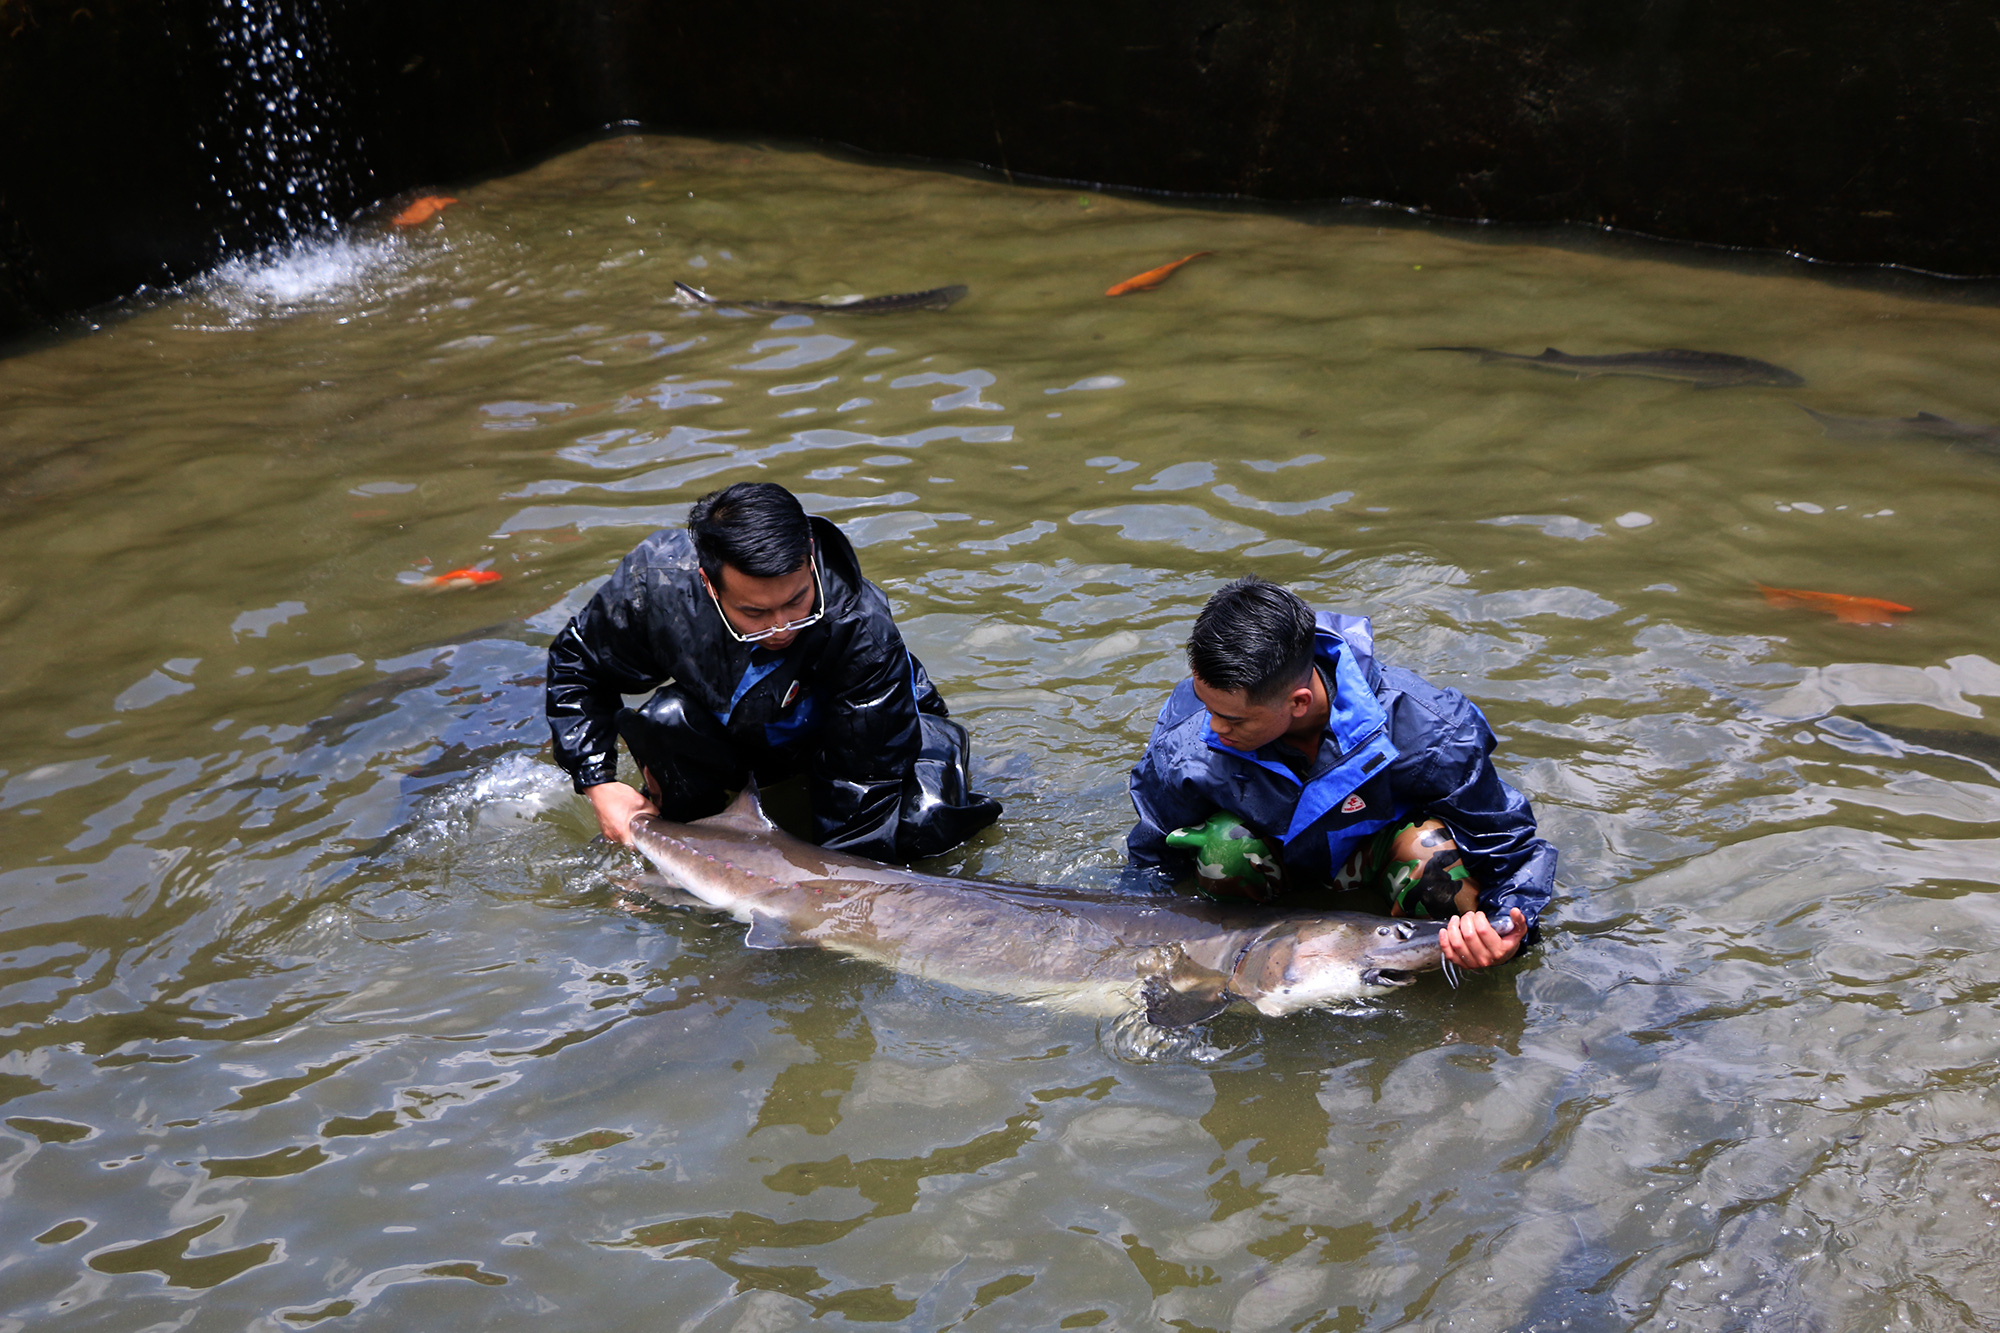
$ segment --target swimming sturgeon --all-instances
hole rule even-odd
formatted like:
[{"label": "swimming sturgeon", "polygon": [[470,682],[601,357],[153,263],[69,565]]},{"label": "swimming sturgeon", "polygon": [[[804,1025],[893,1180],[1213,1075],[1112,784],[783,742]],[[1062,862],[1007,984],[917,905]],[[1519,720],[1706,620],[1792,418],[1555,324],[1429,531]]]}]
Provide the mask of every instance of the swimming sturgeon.
[{"label": "swimming sturgeon", "polygon": [[1764,384],[1794,387],[1806,384],[1805,379],[1790,370],[1757,359],[1721,353],[1676,348],[1603,355],[1575,355],[1550,347],[1538,355],[1513,353],[1475,346],[1428,346],[1416,350],[1450,351],[1477,355],[1481,361],[1511,360],[1575,375],[1580,378],[1603,376],[1633,376],[1689,382],[1700,389]]},{"label": "swimming sturgeon", "polygon": [[819,848],[782,832],[764,815],[753,785],[722,814],[684,824],[641,813],[630,821],[635,844],[670,885],[749,924],[750,947],[812,946],[838,951],[971,991],[1001,994],[1099,1016],[1122,1016],[1142,1010],[1156,1028],[1186,1028],[1240,1002],[1271,1016],[1394,990],[1441,966],[1438,922],[1344,913],[1282,913],[1226,907],[1193,898],[1093,892],[1064,886],[1026,886],[935,876]]},{"label": "swimming sturgeon", "polygon": [[969,293],[965,285],[953,285],[916,292],[891,294],[873,297],[854,297],[824,302],[777,300],[738,300],[718,298],[677,280],[674,301],[703,306],[725,306],[770,313],[837,314],[879,314],[925,309],[944,310]]},{"label": "swimming sturgeon", "polygon": [[1838,416],[1799,406],[1821,426],[1829,439],[1852,440],[1904,436],[1932,437],[1961,442],[1984,452],[2000,454],[2000,427],[1961,423],[1927,412],[1919,412],[1908,418],[1863,418]]},{"label": "swimming sturgeon", "polygon": [[1989,767],[2000,768],[2000,736],[1968,730],[1915,728],[1886,723],[1857,716],[1855,720],[1874,730],[1904,743],[1951,754]]}]

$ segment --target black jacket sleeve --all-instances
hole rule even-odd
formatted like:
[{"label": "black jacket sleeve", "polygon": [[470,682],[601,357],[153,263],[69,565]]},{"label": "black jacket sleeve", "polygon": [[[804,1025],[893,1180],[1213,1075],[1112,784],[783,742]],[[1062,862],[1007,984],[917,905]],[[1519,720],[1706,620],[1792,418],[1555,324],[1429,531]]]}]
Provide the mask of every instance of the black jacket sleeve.
[{"label": "black jacket sleeve", "polygon": [[878,612],[850,621],[851,639],[831,657],[844,667],[829,689],[829,707],[813,764],[812,797],[816,840],[822,847],[883,860],[897,859],[903,786],[916,761],[921,742],[912,660],[884,604]]},{"label": "black jacket sleeve", "polygon": [[644,693],[660,686],[670,673],[654,652],[646,621],[647,585],[639,570],[635,551],[551,643],[546,676],[545,713],[550,726],[555,760],[571,777],[576,791],[616,779],[617,766],[615,722],[624,694]]}]

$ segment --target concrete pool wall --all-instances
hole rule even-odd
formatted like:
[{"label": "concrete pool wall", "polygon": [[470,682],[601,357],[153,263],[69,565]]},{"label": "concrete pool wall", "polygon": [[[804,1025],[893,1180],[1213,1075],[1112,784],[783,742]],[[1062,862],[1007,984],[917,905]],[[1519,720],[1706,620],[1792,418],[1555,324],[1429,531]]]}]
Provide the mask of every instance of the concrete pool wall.
[{"label": "concrete pool wall", "polygon": [[[809,6],[754,0],[703,6],[657,0],[584,0],[559,6],[512,1],[264,0],[256,13],[289,42],[287,77],[302,82],[317,144],[338,144],[315,189],[337,217],[400,191],[500,170],[621,120],[683,133],[814,139],[1045,178],[1273,201],[1375,200],[1457,218],[1609,225],[1669,238],[1959,274],[2000,272],[1994,152],[2000,125],[2000,25],[1986,5],[1777,0],[1751,7],[1700,0],[1286,0],[1229,5],[1199,0],[1094,5],[876,0]],[[283,234],[271,193],[248,182],[241,62],[227,67],[226,0],[0,0],[0,335],[26,332],[139,287],[183,279],[231,249]]]}]

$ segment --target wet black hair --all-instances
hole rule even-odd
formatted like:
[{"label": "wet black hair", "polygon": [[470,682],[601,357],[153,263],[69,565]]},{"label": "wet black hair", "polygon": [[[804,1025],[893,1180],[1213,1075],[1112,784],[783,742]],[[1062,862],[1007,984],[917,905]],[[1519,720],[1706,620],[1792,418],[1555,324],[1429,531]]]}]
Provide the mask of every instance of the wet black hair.
[{"label": "wet black hair", "polygon": [[688,518],[700,566],[711,582],[719,585],[723,564],[755,578],[772,578],[795,572],[806,563],[810,550],[810,522],[798,499],[783,486],[768,482],[741,482],[703,496],[694,503]]},{"label": "wet black hair", "polygon": [[1250,703],[1262,706],[1306,681],[1313,661],[1315,621],[1310,608],[1292,592],[1253,575],[1238,579],[1213,594],[1198,616],[1186,646],[1190,670],[1205,685],[1224,692],[1241,691]]}]

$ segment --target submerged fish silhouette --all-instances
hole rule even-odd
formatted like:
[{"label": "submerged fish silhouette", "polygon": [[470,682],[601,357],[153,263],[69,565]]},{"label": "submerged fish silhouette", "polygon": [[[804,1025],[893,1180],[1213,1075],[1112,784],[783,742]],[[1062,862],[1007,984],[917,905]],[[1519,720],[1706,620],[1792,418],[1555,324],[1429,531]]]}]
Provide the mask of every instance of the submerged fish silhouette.
[{"label": "submerged fish silhouette", "polygon": [[391,219],[393,226],[406,227],[418,225],[440,212],[444,207],[459,202],[454,197],[424,196],[413,201]]},{"label": "submerged fish silhouette", "polygon": [[1416,349],[1467,353],[1478,356],[1481,361],[1510,360],[1582,377],[1629,376],[1673,380],[1708,388],[1764,384],[1793,387],[1805,384],[1804,378],[1787,369],[1756,359],[1728,354],[1676,348],[1603,355],[1576,355],[1549,346],[1539,355],[1517,354],[1481,346],[1427,346]]},{"label": "submerged fish silhouette", "polygon": [[1802,606],[1832,614],[1843,623],[1892,625],[1898,623],[1896,616],[1913,611],[1911,607],[1882,599],[1816,591],[1772,587],[1761,583],[1755,583],[1769,604],[1780,607]]},{"label": "submerged fish silhouette", "polygon": [[1993,767],[2000,767],[2000,736],[1968,730],[1952,730],[1906,727],[1857,716],[1856,720],[1874,730],[1907,744],[1951,754]]},{"label": "submerged fish silhouette", "polygon": [[750,924],[747,942],[753,948],[811,946],[849,954],[958,987],[1116,1018],[1141,1012],[1155,1028],[1186,1028],[1240,1003],[1272,1017],[1397,989],[1442,966],[1438,922],[1347,913],[1283,912],[1217,905],[1189,897],[1093,892],[1070,887],[1010,885],[930,875],[812,846],[781,831],[765,817],[753,784],[724,813],[684,824],[641,813],[630,822],[635,847],[663,874],[668,891],[632,884],[647,896],[674,906],[679,891]]},{"label": "submerged fish silhouette", "polygon": [[1117,296],[1134,292],[1154,289],[1163,283],[1178,269],[1198,258],[1212,255],[1216,252],[1204,250],[1192,253],[1179,260],[1170,262],[1117,283],[1105,291],[1106,296]]},{"label": "submerged fish silhouette", "polygon": [[1801,409],[1822,426],[1828,439],[1862,439],[1904,436],[1920,436],[1960,441],[1986,452],[2000,453],[2000,427],[1974,425],[1955,422],[1928,412],[1919,412],[1908,418],[1869,418],[1845,417],[1819,412],[1801,405]]},{"label": "submerged fish silhouette", "polygon": [[305,736],[315,742],[331,744],[330,738],[346,734],[356,727],[392,710],[401,695],[433,684],[449,675],[448,668],[439,665],[403,669],[343,695],[329,713],[315,719],[306,726]]},{"label": "submerged fish silhouette", "polygon": [[677,280],[675,301],[704,306],[726,306],[762,312],[820,314],[877,314],[926,309],[944,310],[964,297],[970,289],[963,285],[954,285],[914,292],[822,302],[777,300],[742,300],[718,298]]}]

